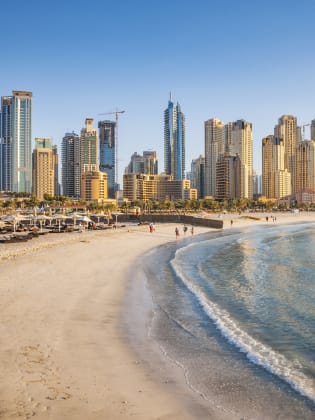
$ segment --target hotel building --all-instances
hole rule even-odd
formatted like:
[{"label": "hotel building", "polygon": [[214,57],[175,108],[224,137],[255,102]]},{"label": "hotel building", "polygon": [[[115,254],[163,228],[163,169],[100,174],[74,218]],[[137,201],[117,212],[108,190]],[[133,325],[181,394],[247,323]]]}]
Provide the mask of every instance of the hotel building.
[{"label": "hotel building", "polygon": [[0,129],[0,191],[12,191],[12,102],[13,98],[10,96],[6,96],[1,98]]},{"label": "hotel building", "polygon": [[53,147],[51,142],[51,138],[35,138],[35,148],[33,152],[33,192],[36,197],[40,200],[44,200],[44,195],[47,194],[52,197],[56,195],[56,184],[58,185],[58,181],[56,182],[56,170],[58,170],[58,160],[57,149]]},{"label": "hotel building", "polygon": [[291,194],[291,174],[285,167],[285,148],[284,139],[270,135],[262,139],[262,194],[267,198],[273,198],[280,199]]},{"label": "hotel building", "polygon": [[99,154],[100,158],[99,171],[107,173],[108,181],[108,198],[115,198],[116,185],[118,181],[115,178],[116,168],[115,170],[116,154],[116,144],[115,146],[116,137],[115,139],[116,122],[107,120],[98,122],[99,134]]},{"label": "hotel building", "polygon": [[204,123],[205,133],[205,195],[214,197],[216,193],[216,164],[219,157],[221,155],[225,152],[224,135],[224,123],[218,119],[214,118],[208,120]]},{"label": "hotel building", "polygon": [[296,151],[296,162],[295,189],[296,193],[306,190],[311,190],[313,193],[315,190],[315,141],[311,140],[306,140],[297,145]]},{"label": "hotel building", "polygon": [[108,180],[107,182],[108,177],[105,172],[95,171],[87,171],[82,173],[81,180],[81,199],[89,201],[95,201],[97,202],[102,201],[108,198]]},{"label": "hotel building", "polygon": [[130,162],[125,171],[125,173],[133,173],[154,174],[158,174],[158,164],[157,153],[154,151],[144,151],[143,155],[139,155],[136,151],[131,157]]},{"label": "hotel building", "polygon": [[174,180],[171,175],[150,175],[142,174],[128,173],[123,175],[123,191],[124,199],[131,201],[142,200],[140,201],[153,200],[184,200],[197,199],[197,190],[190,188],[190,180]]},{"label": "hotel building", "polygon": [[278,138],[282,138],[284,142],[284,167],[291,175],[291,191],[293,195],[295,192],[295,187],[296,183],[295,176],[296,172],[295,165],[295,159],[296,147],[302,140],[300,127],[297,126],[297,117],[290,115],[283,115],[278,119],[278,123],[274,129],[274,136]]},{"label": "hotel building", "polygon": [[252,124],[244,120],[238,120],[232,123],[231,140],[231,155],[238,155],[240,159],[241,163],[241,173],[240,196],[235,198],[244,198],[253,199],[253,153],[252,128]]},{"label": "hotel building", "polygon": [[175,180],[183,180],[185,177],[185,117],[181,110],[180,104],[175,105],[170,98],[167,109],[164,112],[164,169],[166,175],[172,175]]},{"label": "hotel building", "polygon": [[190,179],[191,181],[191,187],[197,190],[198,194],[198,199],[204,198],[205,194],[205,159],[204,157],[200,155],[197,159],[192,160],[191,167]]},{"label": "hotel building", "polygon": [[215,196],[218,201],[223,201],[242,197],[241,196],[242,172],[242,166],[240,158],[238,155],[233,156],[227,153],[219,155],[216,165],[216,189]]},{"label": "hotel building", "polygon": [[20,192],[32,192],[32,93],[24,91],[13,91],[11,96],[6,96],[1,98],[1,118],[0,123],[1,127],[0,136],[0,186],[1,190]]},{"label": "hotel building", "polygon": [[81,174],[80,169],[80,140],[79,135],[74,132],[70,133],[66,133],[62,140],[62,194],[67,197],[78,198],[80,197],[80,178]]}]

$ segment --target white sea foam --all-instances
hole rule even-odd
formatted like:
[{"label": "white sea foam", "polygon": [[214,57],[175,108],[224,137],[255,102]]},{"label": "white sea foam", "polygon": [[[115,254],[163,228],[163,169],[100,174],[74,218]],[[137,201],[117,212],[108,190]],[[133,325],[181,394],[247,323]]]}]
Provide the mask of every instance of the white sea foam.
[{"label": "white sea foam", "polygon": [[315,402],[315,392],[313,380],[298,369],[298,364],[289,360],[281,354],[275,351],[270,347],[255,339],[242,329],[226,310],[222,308],[214,302],[210,300],[204,291],[190,279],[181,267],[184,265],[185,258],[185,254],[187,247],[177,250],[175,258],[170,262],[176,274],[186,286],[197,298],[206,313],[215,324],[217,328],[226,339],[237,347],[241,352],[245,353],[248,359],[252,362],[261,366],[283,380],[299,393],[304,396]]}]

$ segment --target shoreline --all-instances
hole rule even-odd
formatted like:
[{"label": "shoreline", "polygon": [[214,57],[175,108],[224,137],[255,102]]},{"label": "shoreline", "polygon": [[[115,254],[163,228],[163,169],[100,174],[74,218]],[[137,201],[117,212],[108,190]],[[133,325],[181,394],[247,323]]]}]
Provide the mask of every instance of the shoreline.
[{"label": "shoreline", "polygon": [[[170,374],[169,383],[160,377],[160,384],[157,379],[158,375],[150,365],[138,360],[122,324],[122,315],[128,283],[134,281],[133,270],[146,252],[168,242],[175,241],[174,224],[157,226],[156,232],[150,234],[147,226],[129,226],[113,231],[55,234],[56,239],[48,236],[33,239],[27,244],[18,244],[19,250],[11,244],[0,247],[1,282],[0,287],[0,302],[2,339],[0,365],[3,375],[0,391],[0,418],[30,418],[34,416],[39,419],[124,419],[130,417],[138,419],[187,419],[213,415],[209,418],[229,418],[210,406],[203,408],[199,401],[190,407],[185,402],[185,395]],[[313,214],[281,216],[277,214],[277,223],[315,222]],[[233,215],[233,229],[265,223],[267,221],[239,220]],[[196,227],[195,234],[217,230]],[[224,215],[224,229],[229,230],[229,215]]]}]

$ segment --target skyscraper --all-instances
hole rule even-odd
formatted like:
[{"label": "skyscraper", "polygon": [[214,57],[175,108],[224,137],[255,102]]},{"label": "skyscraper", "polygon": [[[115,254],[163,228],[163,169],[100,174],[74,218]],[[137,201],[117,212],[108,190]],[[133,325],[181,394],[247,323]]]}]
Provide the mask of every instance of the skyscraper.
[{"label": "skyscraper", "polygon": [[233,199],[241,197],[242,175],[242,164],[239,155],[231,155],[227,153],[219,155],[216,165],[216,192],[215,196],[218,201],[221,201]]},{"label": "skyscraper", "polygon": [[198,194],[198,198],[204,198],[205,194],[205,159],[204,157],[200,155],[199,157],[191,161],[191,186],[192,188],[197,189]]},{"label": "skyscraper", "polygon": [[252,124],[244,120],[238,120],[233,123],[232,127],[231,140],[231,151],[233,155],[237,155],[240,157],[241,165],[241,172],[240,198],[246,198],[253,199],[253,180],[252,176],[253,170],[253,157]]},{"label": "skyscraper", "polygon": [[77,198],[80,197],[80,178],[81,174],[80,169],[80,139],[78,135],[74,132],[70,133],[66,133],[62,140],[62,192],[64,196]]},{"label": "skyscraper", "polygon": [[262,139],[262,181],[263,195],[267,198],[273,198],[280,199],[291,194],[291,174],[285,167],[285,154],[284,141],[282,138],[278,138],[272,135],[270,135]]},{"label": "skyscraper", "polygon": [[216,118],[206,120],[205,125],[205,195],[214,197],[216,193],[216,164],[219,156],[223,154],[225,150],[224,141],[224,123]]},{"label": "skyscraper", "polygon": [[93,128],[93,118],[85,118],[85,128],[81,128],[80,143],[80,167],[81,173],[86,172],[99,171],[98,152],[98,137],[97,132],[95,128]]},{"label": "skyscraper", "polygon": [[1,98],[1,107],[0,134],[0,191],[12,191],[12,99],[14,98],[5,96]]},{"label": "skyscraper", "polygon": [[278,119],[278,123],[274,129],[274,133],[275,137],[282,138],[284,142],[284,167],[291,175],[291,189],[293,195],[295,191],[295,163],[296,145],[300,142],[301,138],[301,131],[297,124],[297,117],[290,115],[283,115]]},{"label": "skyscraper", "polygon": [[315,120],[314,118],[311,122],[310,135],[311,133],[311,140],[315,140]]},{"label": "skyscraper", "polygon": [[57,155],[53,150],[51,138],[35,138],[35,148],[33,152],[33,193],[38,199],[43,200],[45,193],[52,197],[56,195],[55,186],[56,181],[55,178],[56,161]]},{"label": "skyscraper", "polygon": [[305,140],[298,145],[296,149],[296,174],[295,178],[296,182],[295,189],[296,193],[300,192],[304,190],[308,190],[315,191],[315,141],[311,140]]},{"label": "skyscraper", "polygon": [[107,120],[98,122],[99,134],[99,144],[100,160],[99,171],[107,173],[108,179],[108,198],[115,198],[116,184],[119,181],[115,179],[115,167],[116,157],[115,138],[116,122]]},{"label": "skyscraper", "polygon": [[32,93],[23,91],[13,91],[12,111],[12,191],[17,192],[27,192],[31,193],[32,189]]},{"label": "skyscraper", "polygon": [[130,162],[126,168],[125,173],[131,173],[154,174],[158,174],[158,166],[157,153],[154,151],[144,151],[143,155],[139,155],[136,151],[131,157]]},{"label": "skyscraper", "polygon": [[175,106],[170,97],[167,108],[164,112],[164,167],[166,175],[172,175],[177,180],[183,180],[185,176],[185,117],[181,110],[179,103]]},{"label": "skyscraper", "polygon": [[1,136],[0,158],[1,164],[0,177],[1,189],[17,192],[31,192],[32,188],[32,93],[23,91],[13,91],[11,97],[2,97],[1,104]]}]

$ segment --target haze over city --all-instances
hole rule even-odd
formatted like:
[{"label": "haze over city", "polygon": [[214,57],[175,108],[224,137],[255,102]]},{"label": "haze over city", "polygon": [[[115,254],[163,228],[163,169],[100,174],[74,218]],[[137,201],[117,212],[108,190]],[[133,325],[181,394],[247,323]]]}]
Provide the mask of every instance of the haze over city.
[{"label": "haze over city", "polygon": [[254,154],[254,169],[261,173],[261,138],[272,133],[279,117],[285,113],[297,116],[299,125],[309,123],[315,116],[312,104],[315,89],[312,48],[315,5],[311,0],[254,3],[250,1],[161,1],[157,2],[137,1],[92,1],[87,4],[83,1],[51,2],[12,0],[1,5],[1,28],[4,37],[0,95],[10,95],[13,89],[33,91],[33,137],[52,137],[55,144],[59,145],[65,133],[73,130],[79,133],[86,117],[93,117],[96,122],[109,117],[100,114],[120,109],[127,111],[121,117],[119,128],[119,173],[120,177],[133,152],[150,149],[158,151],[159,170],[163,172],[163,114],[171,91],[175,102],[179,102],[186,117],[186,169],[189,170],[191,160],[204,153],[204,121],[215,116],[225,122],[245,119],[253,124]]}]

